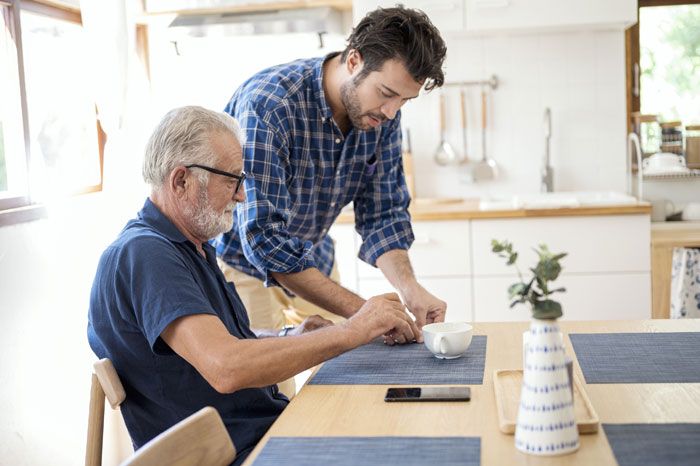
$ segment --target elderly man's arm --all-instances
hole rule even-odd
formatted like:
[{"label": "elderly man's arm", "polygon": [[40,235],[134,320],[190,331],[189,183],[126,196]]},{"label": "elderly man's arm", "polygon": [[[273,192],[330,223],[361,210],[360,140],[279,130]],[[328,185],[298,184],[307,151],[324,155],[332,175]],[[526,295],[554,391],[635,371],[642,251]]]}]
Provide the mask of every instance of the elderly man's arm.
[{"label": "elderly man's arm", "polygon": [[369,299],[356,315],[342,324],[326,327],[302,335],[280,338],[250,339],[239,339],[231,335],[218,317],[208,314],[197,314],[180,317],[167,326],[160,337],[179,355],[192,364],[214,389],[222,393],[230,393],[246,388],[267,386],[289,378],[324,361],[390,332],[401,335],[406,339],[414,339],[419,333],[418,328],[405,311],[397,295],[389,294]]}]

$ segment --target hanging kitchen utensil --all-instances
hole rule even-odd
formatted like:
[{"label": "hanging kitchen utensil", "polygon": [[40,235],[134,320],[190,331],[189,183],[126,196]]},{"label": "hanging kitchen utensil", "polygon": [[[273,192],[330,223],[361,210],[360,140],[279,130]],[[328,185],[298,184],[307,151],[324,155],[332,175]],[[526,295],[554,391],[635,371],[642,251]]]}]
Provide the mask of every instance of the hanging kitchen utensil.
[{"label": "hanging kitchen utensil", "polygon": [[464,164],[469,162],[468,152],[467,129],[467,120],[466,105],[465,90],[461,88],[460,93],[460,106],[461,118],[462,140],[463,146],[461,159],[460,157],[459,161],[460,164]]},{"label": "hanging kitchen utensil", "polygon": [[498,173],[498,169],[496,163],[493,159],[487,157],[486,131],[487,121],[487,97],[486,92],[482,87],[481,96],[482,136],[482,160],[477,163],[473,170],[474,181],[484,181],[494,179]]},{"label": "hanging kitchen utensil", "polygon": [[444,166],[457,162],[457,155],[451,145],[447,142],[446,138],[445,109],[444,94],[440,93],[440,98],[440,141],[438,146],[434,155],[434,159],[437,164]]}]

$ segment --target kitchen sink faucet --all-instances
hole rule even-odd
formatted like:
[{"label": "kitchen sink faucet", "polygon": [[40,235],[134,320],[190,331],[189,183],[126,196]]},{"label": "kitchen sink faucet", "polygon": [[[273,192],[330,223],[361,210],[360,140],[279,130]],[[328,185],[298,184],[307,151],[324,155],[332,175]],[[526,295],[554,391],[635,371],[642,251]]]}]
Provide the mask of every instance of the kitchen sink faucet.
[{"label": "kitchen sink faucet", "polygon": [[551,131],[551,111],[549,107],[546,107],[544,114],[544,128],[545,144],[543,164],[541,171],[541,192],[553,192],[553,170],[550,164],[550,153]]}]

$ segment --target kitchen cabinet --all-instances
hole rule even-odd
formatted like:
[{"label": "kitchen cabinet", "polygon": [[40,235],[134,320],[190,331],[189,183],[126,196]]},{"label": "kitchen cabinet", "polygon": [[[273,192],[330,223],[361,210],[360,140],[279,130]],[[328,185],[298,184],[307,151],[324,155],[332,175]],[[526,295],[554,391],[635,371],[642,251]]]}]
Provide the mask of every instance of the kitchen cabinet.
[{"label": "kitchen cabinet", "polygon": [[561,302],[564,308],[564,318],[569,320],[646,319],[651,317],[650,294],[650,256],[648,252],[650,239],[650,215],[613,215],[608,216],[583,216],[577,217],[476,220],[472,222],[474,297],[474,314],[477,321],[528,320],[528,313],[518,313],[508,307],[506,289],[516,279],[515,268],[506,266],[505,260],[492,253],[490,244],[492,239],[509,240],[520,254],[517,262],[526,279],[529,275],[529,268],[536,264],[538,256],[532,248],[545,243],[552,252],[568,252],[562,263],[563,271],[554,285],[567,287],[566,293],[555,294],[553,299]]},{"label": "kitchen cabinet", "polygon": [[474,0],[466,0],[465,14],[466,20],[465,28],[466,32],[478,33],[528,31],[604,28],[623,29],[637,22],[637,0]]},{"label": "kitchen cabinet", "polygon": [[[465,0],[406,0],[399,3],[409,8],[418,9],[426,13],[436,27],[442,32],[458,32],[463,30],[465,25],[464,16]],[[397,0],[353,0],[353,24],[357,24],[367,13],[379,7],[387,8],[396,6]]]},{"label": "kitchen cabinet", "polygon": [[[595,215],[500,218],[475,218],[455,220],[416,220],[413,224],[416,240],[409,253],[418,280],[427,289],[448,303],[447,320],[501,321],[528,320],[528,309],[510,309],[506,289],[517,277],[514,268],[506,266],[504,260],[491,252],[491,239],[510,240],[521,254],[518,263],[524,273],[536,263],[537,256],[531,248],[545,242],[553,252],[568,252],[562,263],[564,269],[556,285],[567,287],[567,292],[553,297],[564,305],[564,320],[590,320],[645,319],[651,317],[650,217],[647,212],[621,215]],[[337,259],[341,265],[341,277],[344,284],[366,298],[394,290],[380,272],[355,258],[361,242],[350,224],[337,224],[334,228],[348,228],[342,236],[345,246],[341,245],[338,236]]]}]

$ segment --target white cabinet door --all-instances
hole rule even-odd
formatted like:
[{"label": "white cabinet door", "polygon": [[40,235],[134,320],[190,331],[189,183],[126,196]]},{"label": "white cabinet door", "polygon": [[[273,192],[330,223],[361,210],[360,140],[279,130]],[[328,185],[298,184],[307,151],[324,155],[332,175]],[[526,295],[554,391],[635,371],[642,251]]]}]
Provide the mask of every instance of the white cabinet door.
[{"label": "white cabinet door", "polygon": [[462,31],[465,25],[464,6],[464,0],[407,0],[400,2],[396,0],[353,0],[353,24],[357,24],[367,13],[379,7],[387,8],[396,6],[397,3],[401,3],[408,8],[418,9],[426,13],[433,23],[442,33],[449,32]]},{"label": "white cabinet door", "polygon": [[544,242],[552,252],[565,252],[569,254],[561,261],[565,275],[573,273],[650,272],[650,215],[621,215],[616,216],[565,217],[547,218],[477,220],[472,221],[474,276],[511,274],[515,272],[513,268],[505,266],[505,260],[491,252],[491,239],[508,240],[514,244],[514,249],[520,253],[517,264],[524,273],[537,262],[537,256],[532,248]]},{"label": "white cabinet door", "polygon": [[[470,221],[463,221],[421,221],[412,223],[415,240],[409,251],[409,254],[416,276],[427,277],[447,277],[471,275],[471,266],[469,250],[470,246]],[[383,276],[380,270],[360,261],[358,267],[358,274],[360,278],[382,278]]]},{"label": "white cabinet door", "polygon": [[[651,279],[649,273],[630,273],[624,274],[590,275],[569,275],[561,278],[554,283],[556,287],[565,287],[567,292],[554,294],[551,298],[561,303],[563,308],[563,320],[600,320],[651,319]],[[474,277],[474,321],[517,321],[530,320],[530,308],[522,304],[510,309],[507,294],[507,287],[518,280],[515,276],[501,277]]]},{"label": "white cabinet door", "polygon": [[481,33],[495,31],[553,30],[611,27],[623,29],[637,22],[637,0],[466,0],[466,31]]},{"label": "white cabinet door", "polygon": [[[471,289],[471,281],[469,277],[447,278],[420,278],[419,276],[418,281],[430,292],[447,303],[447,308],[446,321],[473,321]],[[361,279],[359,282],[359,293],[363,298],[367,298],[381,294],[396,291],[386,279]]]}]

